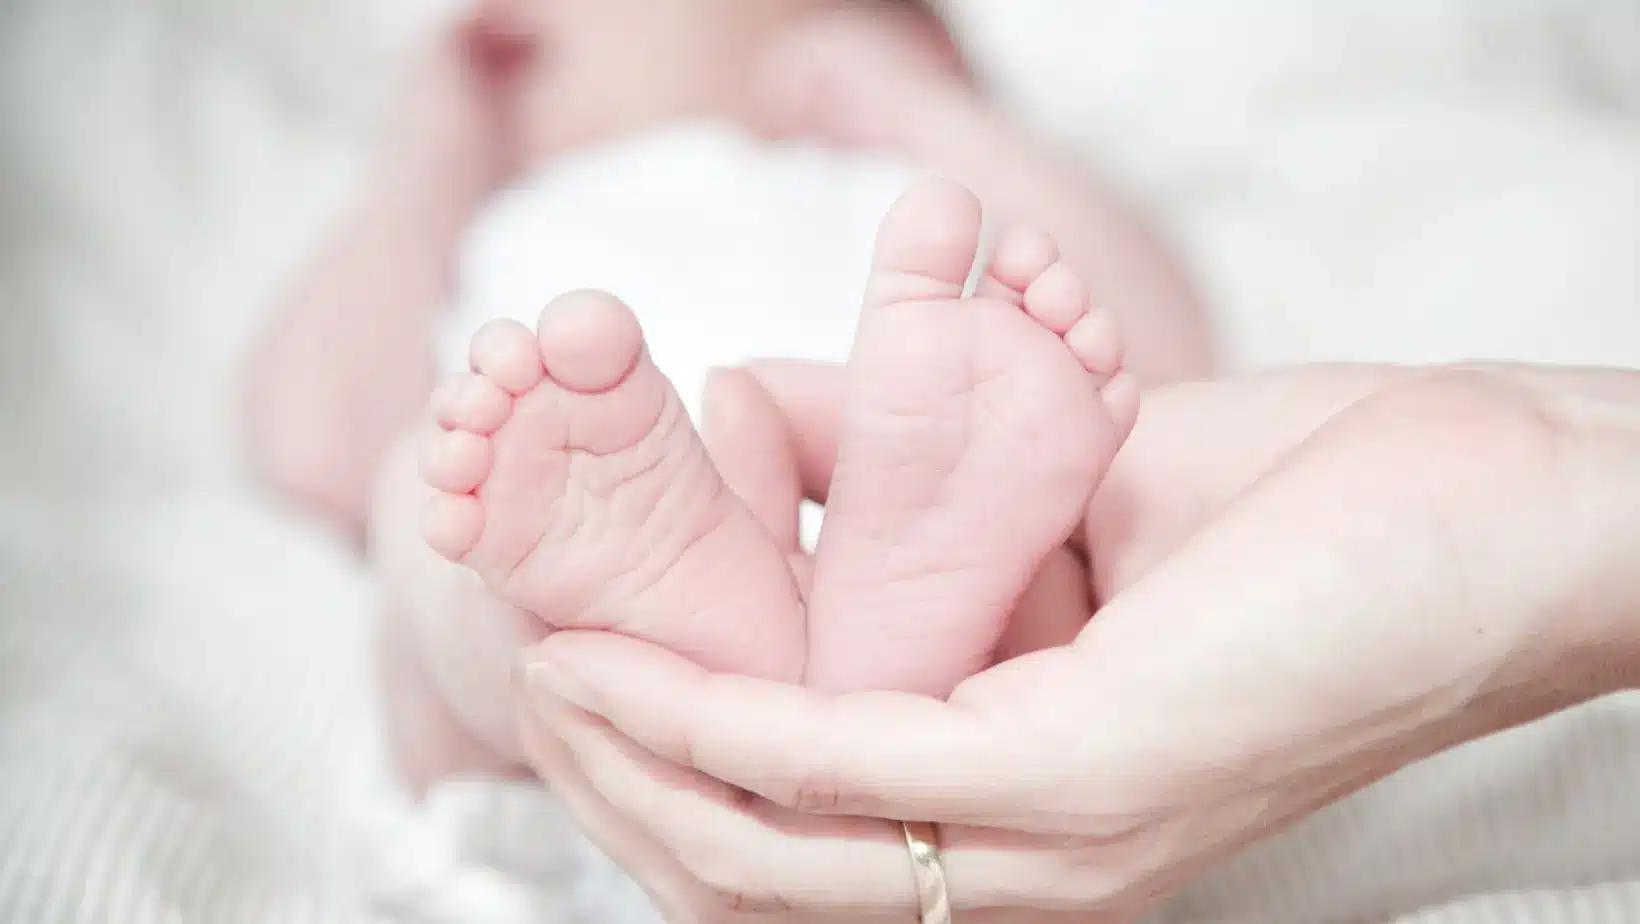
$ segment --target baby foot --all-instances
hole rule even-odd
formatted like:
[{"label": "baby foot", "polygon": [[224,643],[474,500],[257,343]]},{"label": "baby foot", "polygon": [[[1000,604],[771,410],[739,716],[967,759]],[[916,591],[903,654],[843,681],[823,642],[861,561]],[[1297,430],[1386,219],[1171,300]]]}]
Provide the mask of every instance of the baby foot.
[{"label": "baby foot", "polygon": [[1120,371],[1122,345],[1110,315],[1092,306],[1087,288],[1046,235],[1020,229],[1003,235],[978,295],[962,297],[980,233],[980,206],[970,194],[948,183],[927,183],[913,188],[892,208],[880,231],[866,301],[849,365],[840,450],[819,546],[810,603],[810,684],[830,690],[891,689],[945,696],[958,682],[985,667],[1013,609],[1047,556],[1069,537],[1137,415],[1137,382]]},{"label": "baby foot", "polygon": [[559,628],[613,629],[658,643],[715,670],[786,680],[798,679],[804,655],[802,610],[794,579],[779,548],[734,494],[724,487],[673,388],[648,357],[637,321],[627,306],[605,293],[583,292],[559,297],[543,314],[536,334],[514,321],[494,321],[474,336],[471,375],[440,391],[434,409],[442,428],[423,458],[423,478],[438,492],[427,508],[424,537],[435,551],[474,570],[497,595]]}]

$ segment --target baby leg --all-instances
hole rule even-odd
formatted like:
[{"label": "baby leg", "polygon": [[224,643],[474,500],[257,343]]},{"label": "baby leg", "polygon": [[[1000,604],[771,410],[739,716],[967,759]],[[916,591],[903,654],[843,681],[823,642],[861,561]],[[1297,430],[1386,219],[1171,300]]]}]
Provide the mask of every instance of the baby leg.
[{"label": "baby leg", "polygon": [[1044,234],[1021,229],[1004,235],[979,295],[962,294],[979,241],[980,206],[973,196],[949,183],[928,183],[913,188],[894,206],[883,225],[854,350],[849,359],[840,443],[810,598],[810,684],[830,690],[891,689],[942,695],[988,663],[1012,612],[1043,563],[1069,537],[1137,413],[1138,385],[1120,370],[1122,344],[1110,315],[1094,306],[1078,274],[1060,261],[1054,242]]},{"label": "baby leg", "polygon": [[903,33],[885,29],[871,16],[832,16],[797,31],[769,56],[760,86],[771,131],[897,154],[936,174],[957,181],[977,194],[992,217],[1026,223],[1050,233],[1060,245],[1063,260],[1082,274],[1103,308],[1117,315],[1128,343],[1127,368],[1146,385],[1199,377],[1212,369],[1210,330],[1191,282],[1157,233],[1085,164],[1063,156],[1048,139],[1034,137],[983,98],[959,73],[907,43]]}]

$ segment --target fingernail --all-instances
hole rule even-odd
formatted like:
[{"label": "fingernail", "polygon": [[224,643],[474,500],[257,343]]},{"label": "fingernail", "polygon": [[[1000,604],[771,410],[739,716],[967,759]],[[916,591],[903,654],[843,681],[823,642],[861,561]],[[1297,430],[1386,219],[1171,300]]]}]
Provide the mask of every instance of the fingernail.
[{"label": "fingernail", "polygon": [[532,662],[526,666],[524,679],[526,687],[531,693],[557,698],[586,711],[596,713],[600,712],[599,698],[581,675],[570,669],[557,660],[543,659]]}]

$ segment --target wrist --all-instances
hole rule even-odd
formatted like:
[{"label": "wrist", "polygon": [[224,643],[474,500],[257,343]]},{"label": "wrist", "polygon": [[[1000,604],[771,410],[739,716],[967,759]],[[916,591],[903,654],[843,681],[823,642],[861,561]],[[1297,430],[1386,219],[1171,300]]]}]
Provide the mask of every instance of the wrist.
[{"label": "wrist", "polygon": [[1581,657],[1574,662],[1583,681],[1596,685],[1601,693],[1640,687],[1640,371],[1566,372],[1567,385],[1561,400],[1572,446],[1567,456],[1580,485],[1573,517],[1581,543],[1573,546],[1589,562],[1580,577],[1580,586],[1568,589],[1569,607]]},{"label": "wrist", "polygon": [[1536,399],[1532,402],[1556,435],[1554,475],[1558,484],[1548,492],[1542,522],[1549,525],[1533,538],[1538,562],[1555,582],[1532,626],[1550,660],[1541,683],[1568,696],[1580,692],[1585,699],[1640,686],[1640,507],[1640,372],[1616,370],[1555,370],[1519,369],[1508,373]]}]

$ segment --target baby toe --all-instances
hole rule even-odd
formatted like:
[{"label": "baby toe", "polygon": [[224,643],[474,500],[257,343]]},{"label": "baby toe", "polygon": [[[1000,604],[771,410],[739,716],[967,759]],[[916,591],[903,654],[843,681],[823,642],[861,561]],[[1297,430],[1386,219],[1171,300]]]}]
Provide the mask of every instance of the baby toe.
[{"label": "baby toe", "polygon": [[464,494],[438,494],[428,500],[424,514],[423,527],[424,537],[432,550],[450,561],[460,562],[477,544],[485,524],[485,510],[477,497]]},{"label": "baby toe", "polygon": [[1065,336],[1088,314],[1090,295],[1080,276],[1065,263],[1056,262],[1041,272],[1025,291],[1024,306],[1027,312],[1040,323],[1058,335]]},{"label": "baby toe", "polygon": [[1088,371],[1098,376],[1107,378],[1116,374],[1121,369],[1124,347],[1114,318],[1109,312],[1091,311],[1083,314],[1064,335],[1065,342],[1071,351]]},{"label": "baby toe", "polygon": [[537,385],[545,374],[535,336],[522,323],[509,319],[498,319],[486,323],[474,336],[470,350],[470,361],[473,371],[489,378],[501,388],[514,395],[522,394]]},{"label": "baby toe", "polygon": [[539,323],[538,352],[554,382],[573,391],[584,393],[598,393],[610,390],[625,380],[635,367],[644,350],[643,335],[638,321],[631,309],[613,295],[601,291],[588,290],[568,293],[556,299],[544,310]]},{"label": "baby toe", "polygon": [[1016,227],[1004,232],[998,241],[984,281],[986,290],[982,294],[1007,300],[1017,305],[1022,303],[1024,295],[1035,280],[1057,262],[1059,253],[1056,241],[1044,231],[1029,227]]},{"label": "baby toe", "polygon": [[440,433],[429,440],[423,450],[420,462],[421,475],[427,484],[437,490],[462,495],[475,490],[488,475],[492,464],[492,449],[489,439],[460,429]]},{"label": "baby toe", "polygon": [[1139,411],[1141,399],[1138,381],[1132,374],[1124,371],[1113,376],[1100,391],[1101,398],[1121,440],[1125,440],[1135,425]]},{"label": "baby toe", "polygon": [[511,396],[500,386],[486,376],[474,374],[449,381],[439,387],[431,401],[436,422],[445,429],[458,429],[480,434],[492,434],[504,424],[511,412]]},{"label": "baby toe", "polygon": [[868,309],[906,301],[960,297],[967,283],[979,242],[982,218],[980,201],[970,192],[957,184],[932,178],[913,185],[891,206],[878,231],[865,300]]}]

